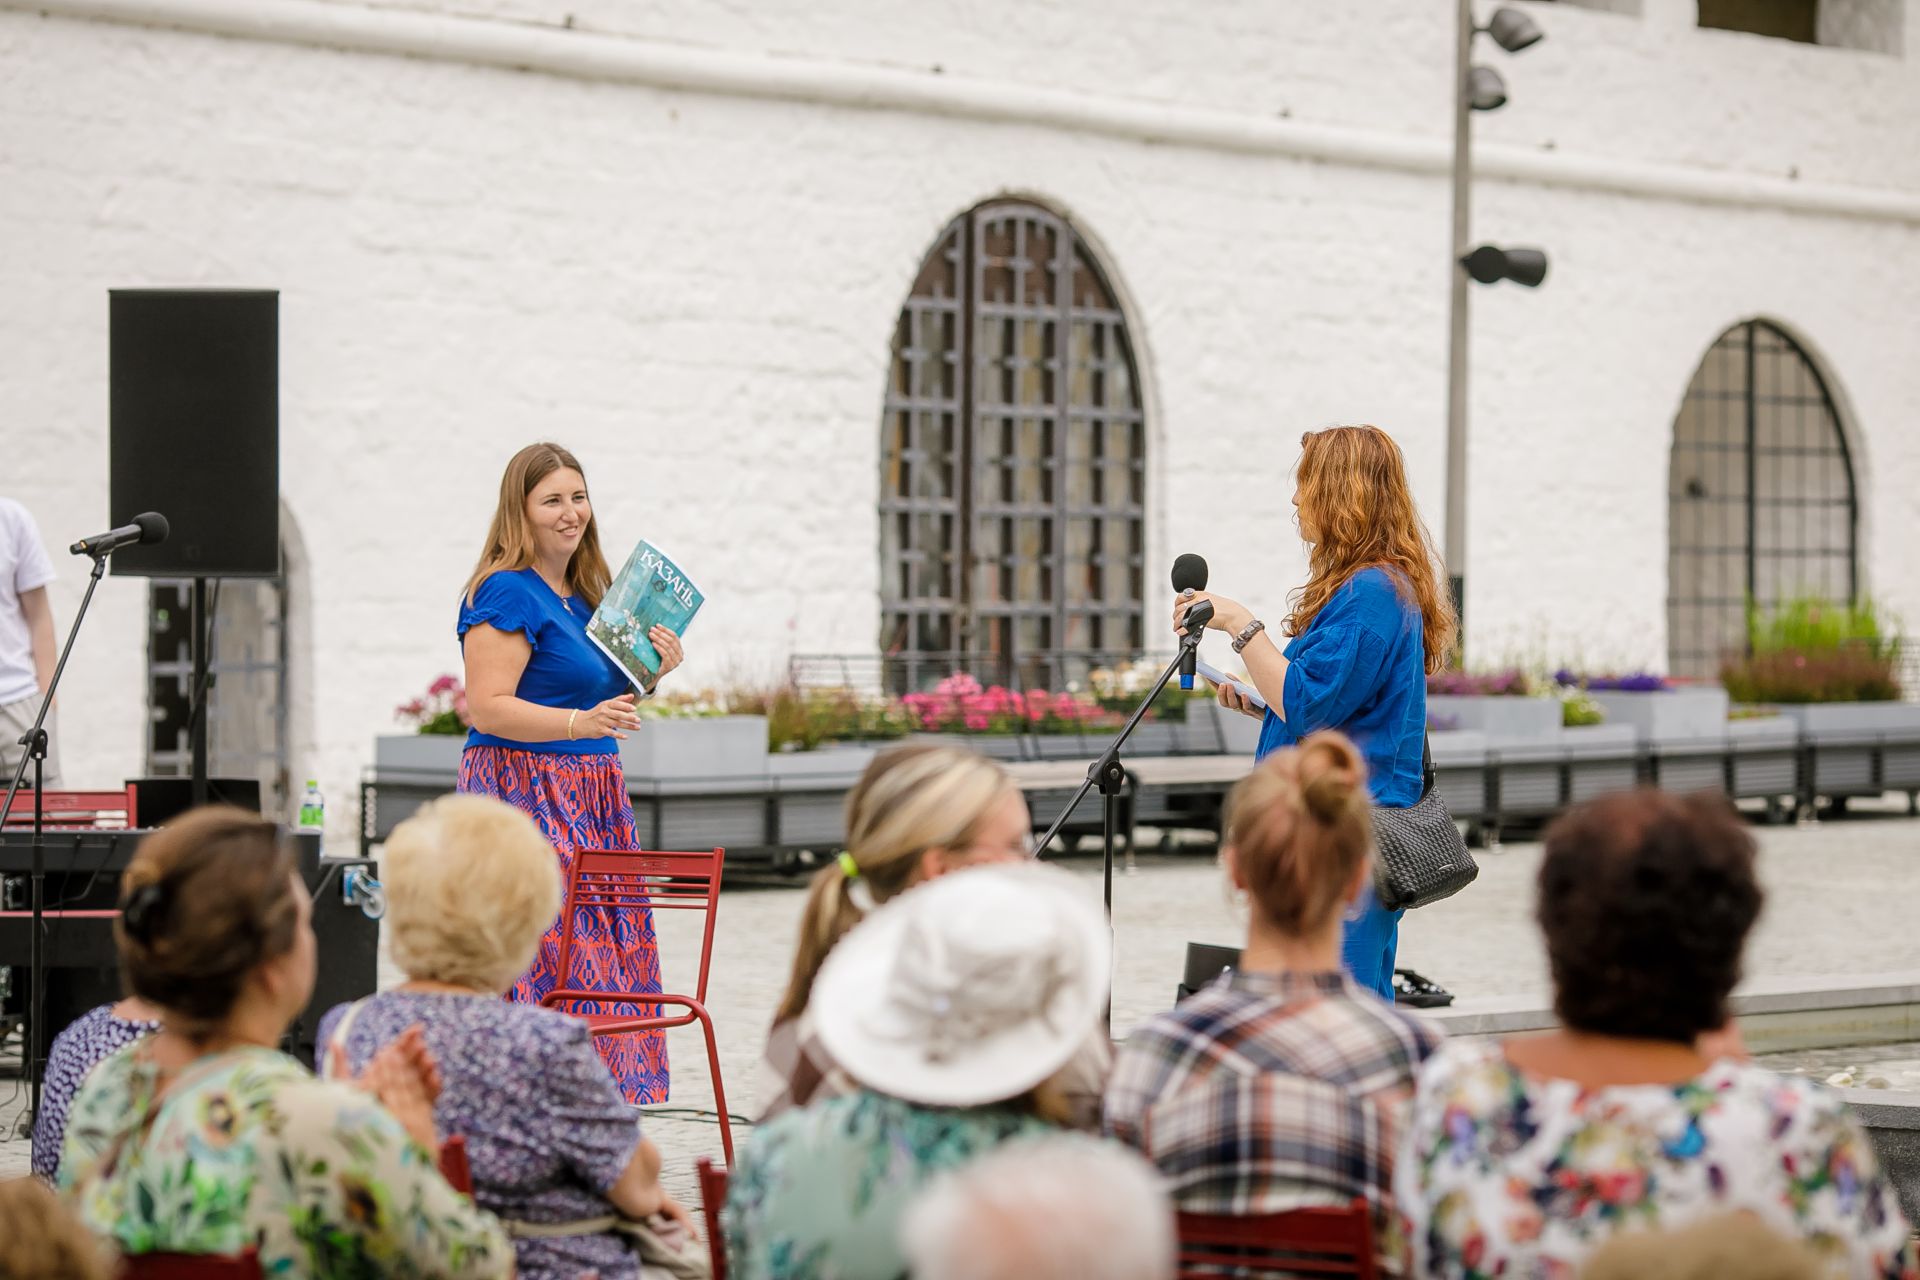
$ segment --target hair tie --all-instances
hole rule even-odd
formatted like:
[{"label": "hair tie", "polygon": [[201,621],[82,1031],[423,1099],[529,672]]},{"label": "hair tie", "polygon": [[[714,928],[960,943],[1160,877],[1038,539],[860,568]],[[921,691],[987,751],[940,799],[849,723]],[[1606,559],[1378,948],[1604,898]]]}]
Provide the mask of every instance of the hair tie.
[{"label": "hair tie", "polygon": [[130,893],[122,910],[123,923],[127,933],[142,943],[149,942],[159,923],[166,904],[166,895],[160,881],[142,884]]},{"label": "hair tie", "polygon": [[848,899],[855,908],[863,914],[873,911],[876,905],[870,885],[863,876],[856,861],[851,853],[843,851],[836,860],[844,878],[844,883]]}]

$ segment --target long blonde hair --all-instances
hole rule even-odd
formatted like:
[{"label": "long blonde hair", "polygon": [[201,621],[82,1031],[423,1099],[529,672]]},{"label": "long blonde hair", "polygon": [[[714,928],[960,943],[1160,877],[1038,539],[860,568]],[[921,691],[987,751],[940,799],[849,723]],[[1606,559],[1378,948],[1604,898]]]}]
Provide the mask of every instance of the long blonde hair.
[{"label": "long blonde hair", "polygon": [[1284,623],[1288,635],[1301,635],[1351,576],[1368,567],[1384,567],[1422,615],[1425,668],[1429,674],[1440,670],[1453,650],[1457,621],[1440,558],[1414,504],[1399,447],[1387,433],[1372,425],[1335,427],[1305,434],[1297,478],[1302,525],[1313,530],[1308,581],[1293,594],[1291,611]]},{"label": "long blonde hair", "polygon": [[[923,853],[932,848],[961,849],[971,844],[991,809],[1017,785],[1003,767],[972,752],[956,748],[917,745],[894,748],[874,758],[846,799],[847,853],[874,906],[890,899],[917,882]],[[854,901],[854,878],[837,862],[816,871],[808,890],[790,982],[774,1019],[779,1023],[798,1016],[807,1008],[813,982],[828,953],[865,913]]]},{"label": "long blonde hair", "polygon": [[[562,446],[546,441],[521,448],[510,460],[501,480],[498,504],[487,534],[485,547],[463,593],[471,605],[476,589],[493,573],[526,568],[534,564],[534,540],[526,510],[527,501],[536,486],[559,468],[571,469],[586,479],[577,458]],[[597,518],[591,515],[567,568],[566,586],[591,608],[598,606],[611,581],[611,574],[599,542]]]}]

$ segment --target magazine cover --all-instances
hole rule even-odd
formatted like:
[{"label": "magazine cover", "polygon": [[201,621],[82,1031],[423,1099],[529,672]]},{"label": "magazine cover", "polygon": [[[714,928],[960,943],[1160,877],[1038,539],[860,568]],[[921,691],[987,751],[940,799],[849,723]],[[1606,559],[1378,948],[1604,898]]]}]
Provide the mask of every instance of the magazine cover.
[{"label": "magazine cover", "polygon": [[614,661],[642,691],[650,693],[658,681],[661,658],[647,637],[652,625],[663,625],[682,636],[704,601],[703,595],[668,556],[653,544],[642,539],[615,577],[587,625],[588,638]]}]

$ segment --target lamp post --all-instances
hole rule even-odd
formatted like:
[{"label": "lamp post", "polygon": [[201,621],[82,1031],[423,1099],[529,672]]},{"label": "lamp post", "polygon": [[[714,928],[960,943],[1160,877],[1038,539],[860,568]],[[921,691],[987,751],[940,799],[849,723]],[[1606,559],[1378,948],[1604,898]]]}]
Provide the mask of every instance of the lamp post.
[{"label": "lamp post", "polygon": [[1497,109],[1508,100],[1504,81],[1493,68],[1472,64],[1473,37],[1485,33],[1511,54],[1537,43],[1544,35],[1524,12],[1505,7],[1496,10],[1486,28],[1475,26],[1471,0],[1457,0],[1454,90],[1454,138],[1452,176],[1447,443],[1447,495],[1443,547],[1456,614],[1461,619],[1460,644],[1464,652],[1464,610],[1466,567],[1467,397],[1470,279],[1485,284],[1507,279],[1532,288],[1546,277],[1546,254],[1536,249],[1499,249],[1488,245],[1470,251],[1471,111]]}]

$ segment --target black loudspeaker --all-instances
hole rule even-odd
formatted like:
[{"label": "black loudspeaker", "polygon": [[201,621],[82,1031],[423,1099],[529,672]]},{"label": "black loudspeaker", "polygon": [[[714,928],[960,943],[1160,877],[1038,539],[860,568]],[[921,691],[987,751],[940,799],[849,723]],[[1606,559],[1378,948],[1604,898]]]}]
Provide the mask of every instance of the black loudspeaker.
[{"label": "black loudspeaker", "polygon": [[379,922],[366,916],[358,906],[344,902],[343,879],[348,868],[359,868],[368,873],[376,873],[375,863],[362,859],[332,860],[302,864],[302,876],[313,896],[312,918],[319,958],[315,989],[307,1008],[288,1030],[294,1054],[311,1067],[315,1057],[315,1040],[321,1019],[333,1007],[374,994],[377,984],[377,951]]},{"label": "black loudspeaker", "polygon": [[110,294],[110,525],[125,525],[140,512],[155,511],[168,518],[171,534],[159,544],[126,546],[113,554],[111,570],[118,575],[177,578],[276,576],[280,570],[279,536],[277,292],[230,290],[113,290]]}]

